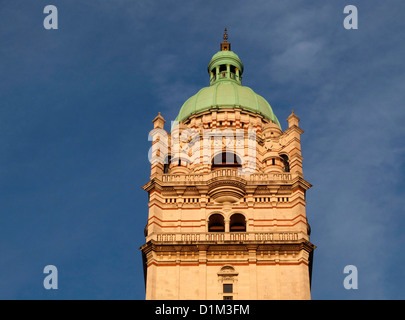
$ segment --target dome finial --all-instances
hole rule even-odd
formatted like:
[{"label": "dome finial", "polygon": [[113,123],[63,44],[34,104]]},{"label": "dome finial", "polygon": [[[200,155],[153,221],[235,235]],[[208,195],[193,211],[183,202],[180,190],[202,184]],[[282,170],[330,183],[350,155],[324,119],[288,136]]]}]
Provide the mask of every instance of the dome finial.
[{"label": "dome finial", "polygon": [[227,42],[228,38],[227,28],[225,28],[223,37],[224,41],[221,44],[221,51],[230,51],[230,43]]},{"label": "dome finial", "polygon": [[228,38],[227,29],[227,28],[225,28],[223,38],[226,42]]}]

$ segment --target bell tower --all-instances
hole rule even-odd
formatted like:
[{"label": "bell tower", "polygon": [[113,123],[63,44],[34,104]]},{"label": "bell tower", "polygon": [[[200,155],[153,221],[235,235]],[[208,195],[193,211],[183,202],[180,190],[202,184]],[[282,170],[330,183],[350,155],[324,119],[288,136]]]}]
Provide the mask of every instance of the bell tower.
[{"label": "bell tower", "polygon": [[150,153],[151,171],[150,181],[142,187],[149,193],[149,212],[145,233],[145,243],[141,248],[144,267],[146,299],[225,299],[310,299],[310,289],[313,251],[315,247],[310,241],[310,230],[305,209],[306,202],[305,193],[312,186],[303,177],[300,136],[304,132],[299,126],[299,118],[292,112],[287,120],[288,128],[283,131],[277,118],[268,102],[250,88],[242,85],[243,64],[237,55],[231,51],[226,29],[220,50],[214,55],[208,65],[209,86],[203,88],[185,102],[171,127],[165,129],[165,121],[160,112],[153,122],[153,129],[150,133],[152,144]]}]

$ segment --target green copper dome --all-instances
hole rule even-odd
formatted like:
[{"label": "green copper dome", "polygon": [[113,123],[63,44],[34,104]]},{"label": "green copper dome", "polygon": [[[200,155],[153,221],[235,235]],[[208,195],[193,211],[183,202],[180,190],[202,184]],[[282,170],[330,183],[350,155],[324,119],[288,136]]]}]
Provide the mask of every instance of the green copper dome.
[{"label": "green copper dome", "polygon": [[198,114],[210,110],[229,108],[235,108],[259,114],[275,123],[281,128],[280,124],[271,107],[267,101],[262,97],[254,92],[251,88],[241,85],[243,69],[243,65],[240,59],[234,52],[230,51],[230,44],[225,40],[221,45],[221,50],[214,55],[208,65],[208,70],[210,77],[210,86],[202,88],[200,91],[191,97],[183,104],[175,121],[184,121],[192,115]]},{"label": "green copper dome", "polygon": [[219,81],[209,87],[202,88],[199,92],[188,99],[183,105],[176,119],[178,121],[183,121],[192,115],[213,109],[230,108],[237,108],[259,114],[272,121],[281,127],[277,118],[274,114],[270,105],[264,98],[254,92],[251,88],[239,85],[233,81]]}]

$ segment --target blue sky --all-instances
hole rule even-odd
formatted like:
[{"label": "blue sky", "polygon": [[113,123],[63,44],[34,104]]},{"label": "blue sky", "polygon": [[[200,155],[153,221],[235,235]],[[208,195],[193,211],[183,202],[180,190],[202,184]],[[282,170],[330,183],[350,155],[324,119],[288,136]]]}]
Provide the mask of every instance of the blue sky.
[{"label": "blue sky", "polygon": [[[405,129],[405,75],[403,54],[405,50],[405,3],[399,0],[369,1],[314,0],[216,1],[134,1],[128,0],[56,1],[0,1],[0,299],[144,299],[144,285],[140,247],[144,242],[143,231],[147,217],[147,193],[141,188],[149,178],[148,133],[152,127],[152,120],[160,110],[168,122],[174,119],[185,100],[209,83],[206,67],[212,55],[218,51],[224,27],[228,28],[229,40],[245,66],[243,84],[252,88],[269,101],[283,128],[287,127],[286,119],[292,110],[301,118],[305,178],[314,185],[307,193],[307,214],[312,229],[311,240],[317,247],[314,257],[312,299],[405,299],[404,245]],[[49,264],[57,266],[59,274],[59,290],[44,290],[42,269]],[[343,29],[343,7],[350,4],[356,5],[359,12],[359,30]],[[59,30],[45,30],[43,9],[48,3],[58,7]],[[347,265],[358,266],[359,290],[345,290],[343,268]]]}]

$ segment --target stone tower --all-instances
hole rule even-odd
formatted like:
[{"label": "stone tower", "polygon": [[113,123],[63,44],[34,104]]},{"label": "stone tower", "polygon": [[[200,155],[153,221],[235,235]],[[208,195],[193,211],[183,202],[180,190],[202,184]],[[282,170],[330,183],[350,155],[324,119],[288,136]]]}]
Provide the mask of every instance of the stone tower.
[{"label": "stone tower", "polygon": [[243,64],[237,55],[231,51],[226,30],[220,51],[213,56],[208,66],[210,86],[203,88],[184,103],[176,119],[167,131],[164,127],[166,122],[160,114],[153,120],[154,128],[150,133],[152,144],[150,155],[151,167],[150,181],[143,187],[149,194],[149,214],[145,231],[146,242],[141,248],[143,258],[146,292],[146,299],[310,299],[310,287],[313,251],[315,246],[309,242],[310,229],[305,210],[305,193],[311,186],[303,177],[300,137],[303,131],[299,126],[299,118],[292,112],[288,119],[288,128],[283,131],[278,120],[268,102],[248,87],[242,86]]}]

